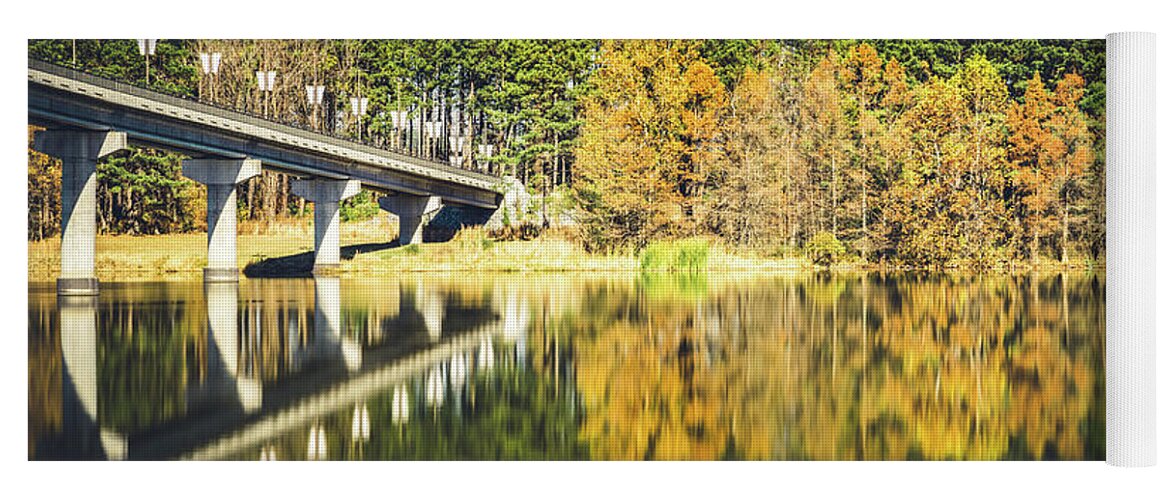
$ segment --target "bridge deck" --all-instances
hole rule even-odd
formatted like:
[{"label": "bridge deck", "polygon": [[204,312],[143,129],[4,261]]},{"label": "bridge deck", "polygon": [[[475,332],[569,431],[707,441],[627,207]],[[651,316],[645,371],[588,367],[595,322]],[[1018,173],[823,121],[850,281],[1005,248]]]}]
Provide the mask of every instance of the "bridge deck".
[{"label": "bridge deck", "polygon": [[495,177],[325,134],[100,77],[77,70],[29,58],[29,118],[32,123],[124,131],[135,142],[200,156],[259,159],[265,166],[297,175],[359,180],[364,186],[386,192],[441,196],[445,202],[492,208],[499,205],[500,180]]}]

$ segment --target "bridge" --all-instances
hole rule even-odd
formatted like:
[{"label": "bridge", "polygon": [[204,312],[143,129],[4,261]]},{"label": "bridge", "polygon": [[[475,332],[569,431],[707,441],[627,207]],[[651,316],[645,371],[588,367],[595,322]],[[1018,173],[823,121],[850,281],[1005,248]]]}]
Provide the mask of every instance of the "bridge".
[{"label": "bridge", "polygon": [[157,92],[30,58],[28,62],[28,123],[47,128],[34,136],[34,149],[62,160],[62,217],[61,274],[56,285],[60,295],[94,295],[99,290],[94,271],[94,242],[96,230],[96,166],[99,159],[126,149],[129,143],[174,151],[191,157],[182,162],[183,175],[208,187],[208,265],[203,275],[208,282],[236,281],[236,186],[268,169],[294,175],[292,193],[314,203],[315,272],[336,268],[339,262],[339,203],[366,188],[387,195],[379,200],[382,208],[399,217],[401,244],[421,242],[423,217],[445,205],[496,209],[503,200],[499,178],[321,133],[188,99]]}]

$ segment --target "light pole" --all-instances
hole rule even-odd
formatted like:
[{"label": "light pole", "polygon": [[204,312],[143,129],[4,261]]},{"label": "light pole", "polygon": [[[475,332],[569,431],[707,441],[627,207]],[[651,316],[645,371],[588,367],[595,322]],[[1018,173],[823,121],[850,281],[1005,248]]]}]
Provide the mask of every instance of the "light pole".
[{"label": "light pole", "polygon": [[395,131],[396,141],[395,139],[396,148],[401,149],[402,132],[407,126],[408,115],[406,111],[390,111],[389,114],[392,123],[392,127]]},{"label": "light pole", "polygon": [[[222,54],[218,52],[212,53],[199,53],[202,72],[205,77],[210,76],[212,80],[217,77],[222,58]],[[214,90],[210,90],[211,96],[211,101],[214,102]],[[208,85],[209,89],[214,89],[213,84],[210,80]],[[199,97],[202,101],[202,86],[201,84]]]},{"label": "light pole", "polygon": [[433,160],[436,154],[435,139],[441,138],[442,132],[442,122],[438,121],[429,121],[424,123],[424,134],[427,140],[426,149],[428,158]]},{"label": "light pole", "polygon": [[150,79],[150,57],[155,55],[157,39],[137,39],[139,54],[145,57],[145,65],[146,83],[149,87]]},{"label": "light pole", "polygon": [[464,149],[465,139],[462,135],[457,137],[449,137],[449,149],[451,150],[451,154],[449,154],[449,161],[452,166],[462,168],[464,156]]},{"label": "light pole", "polygon": [[313,128],[318,130],[317,109],[324,104],[323,103],[325,89],[325,85],[306,85],[306,95],[311,111],[311,120]]},{"label": "light pole", "polygon": [[486,171],[490,166],[489,159],[494,153],[494,146],[490,144],[479,144],[477,150],[476,163],[481,171]]},{"label": "light pole", "polygon": [[261,93],[261,98],[263,102],[263,110],[262,115],[267,118],[268,116],[268,100],[267,96],[275,89],[276,71],[273,70],[261,71],[257,70],[256,73],[258,88]]},{"label": "light pole", "polygon": [[366,114],[368,102],[368,98],[362,97],[350,97],[351,107],[351,112],[357,118],[358,139],[360,143],[362,140],[362,117]]}]

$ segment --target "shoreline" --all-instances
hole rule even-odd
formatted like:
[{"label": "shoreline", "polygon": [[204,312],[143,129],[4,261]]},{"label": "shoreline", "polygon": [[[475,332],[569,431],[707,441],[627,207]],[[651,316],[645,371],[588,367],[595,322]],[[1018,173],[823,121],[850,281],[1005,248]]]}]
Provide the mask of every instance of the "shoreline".
[{"label": "shoreline", "polygon": [[[334,275],[345,277],[381,277],[406,273],[487,273],[500,274],[535,273],[590,274],[594,273],[665,274],[687,274],[683,272],[640,269],[639,256],[630,254],[588,254],[576,243],[563,239],[544,237],[526,241],[494,241],[474,232],[471,237],[458,237],[450,241],[400,247],[386,240],[386,223],[362,223],[343,225],[342,263]],[[199,278],[206,263],[206,236],[203,232],[147,236],[97,235],[95,260],[96,274],[99,281],[181,281]],[[1018,263],[986,268],[925,268],[845,262],[828,267],[815,266],[809,259],[793,257],[762,257],[745,250],[714,245],[702,272],[708,274],[802,275],[827,272],[832,274],[1017,275],[1104,271],[1103,260],[1090,267],[1084,260],[1077,265],[1062,265],[1055,261],[1044,261],[1041,267]],[[312,230],[294,227],[264,235],[241,234],[236,242],[241,279],[310,277],[313,257]],[[28,242],[28,283],[55,281],[59,268],[59,238]]]}]

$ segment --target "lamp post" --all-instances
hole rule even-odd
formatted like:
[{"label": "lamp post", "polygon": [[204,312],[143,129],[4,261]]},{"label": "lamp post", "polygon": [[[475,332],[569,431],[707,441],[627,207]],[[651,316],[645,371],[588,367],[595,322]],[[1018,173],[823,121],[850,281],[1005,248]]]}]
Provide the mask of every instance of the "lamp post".
[{"label": "lamp post", "polygon": [[424,134],[427,139],[426,149],[428,158],[433,159],[436,155],[435,140],[442,136],[442,122],[438,121],[429,121],[424,123]]},{"label": "lamp post", "polygon": [[313,128],[316,130],[318,129],[317,111],[319,107],[323,105],[325,86],[323,85],[306,85],[306,95],[308,103],[311,109],[311,120]]},{"label": "lamp post", "polygon": [[494,153],[494,146],[490,144],[479,144],[477,150],[476,162],[481,171],[486,171],[490,166],[489,159]]},{"label": "lamp post", "polygon": [[399,111],[390,111],[389,114],[392,123],[392,127],[395,131],[396,143],[396,148],[401,150],[402,131],[407,127],[408,113],[405,111],[397,110]]},{"label": "lamp post", "polygon": [[[212,80],[217,77],[222,58],[222,54],[218,52],[212,53],[199,53],[202,72],[205,77],[210,76]],[[211,96],[210,100],[214,102],[214,90],[210,90]],[[213,89],[214,84],[209,81],[208,89]],[[202,86],[201,84],[199,97],[202,101]]]},{"label": "lamp post", "polygon": [[462,168],[464,156],[464,149],[465,139],[462,135],[457,137],[449,137],[449,149],[451,150],[451,154],[449,154],[449,161],[452,166]]},{"label": "lamp post", "polygon": [[351,112],[357,118],[358,140],[362,141],[362,117],[366,114],[368,102],[368,98],[362,97],[350,97],[351,107]]},{"label": "lamp post", "polygon": [[157,39],[137,39],[139,52],[145,59],[145,65],[146,83],[149,87],[150,79],[150,57],[155,55],[156,49]]},{"label": "lamp post", "polygon": [[275,89],[276,71],[273,70],[263,71],[259,70],[255,72],[257,80],[258,88],[261,93],[261,98],[263,102],[263,116],[267,118],[268,114],[268,104],[267,93],[271,93]]}]

